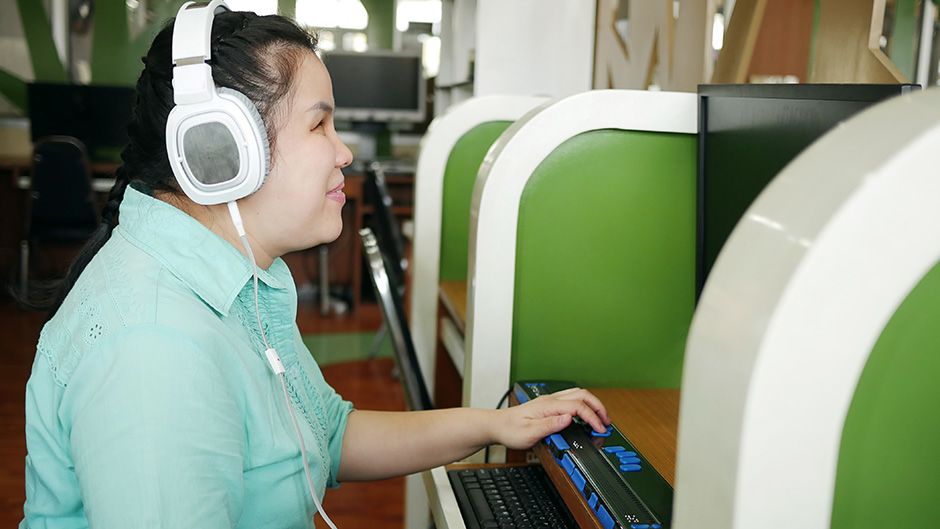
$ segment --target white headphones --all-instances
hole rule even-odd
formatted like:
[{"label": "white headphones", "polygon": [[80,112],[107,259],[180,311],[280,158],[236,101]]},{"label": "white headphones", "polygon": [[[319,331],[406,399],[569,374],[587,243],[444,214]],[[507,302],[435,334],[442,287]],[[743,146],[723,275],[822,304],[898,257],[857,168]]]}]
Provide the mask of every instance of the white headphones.
[{"label": "white headphones", "polygon": [[175,20],[172,43],[174,106],[169,115],[166,128],[166,143],[170,166],[183,192],[197,204],[210,205],[231,202],[249,195],[261,187],[269,167],[269,144],[264,123],[253,102],[243,94],[235,90],[215,87],[209,62],[211,55],[211,31],[214,15],[230,10],[223,0],[213,0],[209,2],[187,2],[180,9]]}]

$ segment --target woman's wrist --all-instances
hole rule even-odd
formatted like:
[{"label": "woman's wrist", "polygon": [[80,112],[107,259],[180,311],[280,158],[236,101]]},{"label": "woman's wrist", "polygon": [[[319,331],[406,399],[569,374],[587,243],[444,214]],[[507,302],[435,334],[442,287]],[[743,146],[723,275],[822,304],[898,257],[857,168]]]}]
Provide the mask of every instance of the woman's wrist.
[{"label": "woman's wrist", "polygon": [[480,423],[481,427],[480,431],[484,432],[483,446],[487,446],[500,443],[502,435],[506,428],[508,419],[508,410],[503,409],[499,410],[479,409],[481,419]]}]

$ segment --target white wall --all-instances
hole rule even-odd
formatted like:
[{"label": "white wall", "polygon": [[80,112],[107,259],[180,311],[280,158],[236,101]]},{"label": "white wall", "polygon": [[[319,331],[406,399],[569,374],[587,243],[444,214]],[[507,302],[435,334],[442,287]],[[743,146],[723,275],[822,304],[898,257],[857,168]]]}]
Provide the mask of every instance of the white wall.
[{"label": "white wall", "polygon": [[498,94],[565,96],[592,89],[596,0],[478,0],[477,4],[474,96]]}]

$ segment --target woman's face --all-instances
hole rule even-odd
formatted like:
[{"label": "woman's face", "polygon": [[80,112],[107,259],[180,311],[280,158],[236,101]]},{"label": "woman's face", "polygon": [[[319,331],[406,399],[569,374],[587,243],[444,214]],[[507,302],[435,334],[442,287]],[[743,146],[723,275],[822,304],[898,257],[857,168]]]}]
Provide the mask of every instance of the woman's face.
[{"label": "woman's face", "polygon": [[342,208],[346,198],[342,191],[344,179],[341,169],[352,163],[352,154],[337,135],[333,121],[334,102],[330,77],[324,65],[313,52],[303,53],[292,90],[278,105],[276,111],[278,127],[270,172],[260,190],[239,202],[248,234],[268,256],[273,257],[335,240],[342,230]]}]

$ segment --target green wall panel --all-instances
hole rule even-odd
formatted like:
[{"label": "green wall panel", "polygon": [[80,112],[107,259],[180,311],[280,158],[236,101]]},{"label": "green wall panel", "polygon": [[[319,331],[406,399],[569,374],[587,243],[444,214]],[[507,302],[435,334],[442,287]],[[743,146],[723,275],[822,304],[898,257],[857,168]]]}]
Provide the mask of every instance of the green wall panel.
[{"label": "green wall panel", "polygon": [[369,16],[369,22],[366,31],[367,32],[368,44],[370,49],[385,49],[389,50],[393,48],[395,27],[395,2],[388,0],[362,0],[362,3],[366,10]]},{"label": "green wall panel", "polygon": [[5,97],[24,114],[27,112],[27,86],[26,82],[14,75],[0,68],[0,93]]},{"label": "green wall panel", "polygon": [[164,0],[153,3],[154,19],[135,38],[131,38],[127,22],[127,9],[123,2],[97,2],[95,9],[95,24],[91,63],[93,84],[134,86],[143,68],[141,58],[147,54],[153,39],[169,18],[174,16],[184,0]]},{"label": "green wall panel", "polygon": [[440,256],[440,281],[463,280],[467,278],[468,270],[469,216],[474,186],[478,171],[489,148],[510,125],[510,121],[494,121],[478,125],[463,135],[454,146],[447,161],[445,168],[442,203],[441,251]]},{"label": "green wall panel", "polygon": [[35,0],[17,0],[24,34],[26,39],[33,68],[35,79],[43,81],[56,82],[68,82],[66,70],[59,59],[52,35],[52,28],[41,1]]},{"label": "green wall panel", "polygon": [[940,422],[936,411],[940,398],[940,265],[936,265],[920,282],[900,306],[877,341],[863,370],[845,422],[839,455],[831,527],[835,529],[860,529],[892,527],[937,527],[940,519]]},{"label": "green wall panel", "polygon": [[557,148],[536,170],[525,188],[520,206],[515,281],[511,378],[567,378],[584,385],[650,388],[678,388],[680,381],[685,341],[694,309],[695,191],[696,144],[694,135],[608,130],[580,134]]}]

